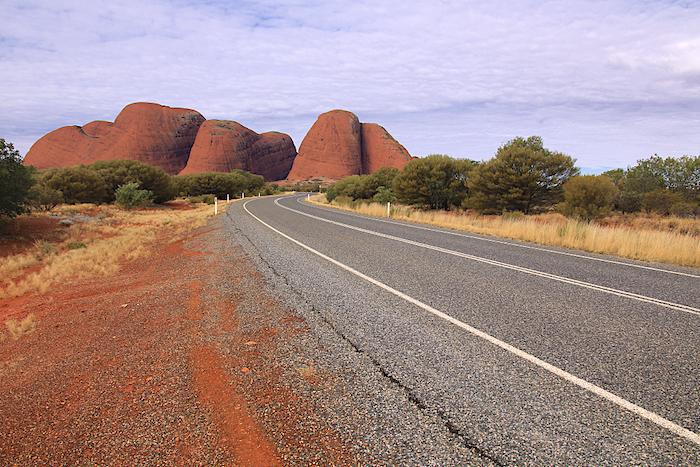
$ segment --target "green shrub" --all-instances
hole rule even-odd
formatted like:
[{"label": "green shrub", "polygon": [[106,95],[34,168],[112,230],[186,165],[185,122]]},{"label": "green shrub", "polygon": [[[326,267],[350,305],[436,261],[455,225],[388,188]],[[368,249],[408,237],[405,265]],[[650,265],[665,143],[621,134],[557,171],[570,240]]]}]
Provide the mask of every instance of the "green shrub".
[{"label": "green shrub", "polygon": [[395,202],[397,198],[395,194],[391,189],[384,186],[379,186],[376,191],[372,199],[376,202],[384,204],[391,202]]},{"label": "green shrub", "polygon": [[221,199],[225,199],[227,194],[232,198],[238,198],[243,191],[248,195],[252,194],[257,195],[263,188],[265,184],[263,177],[239,170],[235,170],[229,173],[219,173],[215,172],[194,174],[174,177],[175,188],[180,196],[196,196],[208,194],[213,194]]},{"label": "green shrub", "polygon": [[85,243],[81,242],[70,242],[67,244],[67,248],[70,250],[82,249],[87,247],[87,245]]},{"label": "green shrub", "polygon": [[86,166],[75,166],[66,168],[50,169],[42,173],[39,182],[54,190],[59,191],[63,194],[64,201],[69,204],[82,203],[103,203],[109,201],[111,197],[109,189],[103,178],[94,170]]},{"label": "green shrub", "polygon": [[455,159],[445,155],[430,155],[429,157],[411,160],[395,178],[392,184],[392,189],[400,203],[435,209],[449,209],[460,206],[468,194],[468,187],[467,182],[473,169],[477,166],[476,162],[464,159]]},{"label": "green shrub", "polygon": [[560,205],[561,210],[565,215],[589,221],[603,217],[610,213],[614,202],[619,193],[618,189],[610,178],[604,175],[597,176],[589,175],[587,176],[578,176],[570,178],[564,185],[564,202]]},{"label": "green shrub", "polygon": [[553,206],[562,199],[564,183],[573,176],[578,174],[578,169],[574,166],[575,160],[567,155],[544,148],[541,137],[533,136],[526,139],[519,136],[498,149],[494,158],[478,166],[471,174],[469,181],[470,198],[469,206],[484,212],[522,211],[526,214]]},{"label": "green shrub", "polygon": [[149,190],[140,189],[139,184],[135,182],[132,182],[118,187],[115,193],[116,203],[126,209],[131,209],[139,207],[143,207],[153,204],[154,194]]},{"label": "green shrub", "polygon": [[695,203],[690,202],[686,201],[681,201],[673,204],[670,208],[670,214],[680,217],[693,217],[697,215],[700,210],[699,206]]},{"label": "green shrub", "polygon": [[642,200],[642,208],[648,212],[654,212],[663,215],[669,215],[673,205],[684,201],[682,195],[665,189],[659,189],[644,194]]},{"label": "green shrub", "polygon": [[28,205],[33,209],[43,211],[50,211],[58,205],[64,202],[63,192],[50,187],[40,179],[29,190],[27,201]]},{"label": "green shrub", "polygon": [[141,189],[153,192],[153,202],[160,203],[173,199],[175,195],[175,188],[170,176],[161,169],[138,161],[130,160],[114,160],[112,161],[100,161],[87,166],[90,169],[95,171],[106,183],[108,190],[108,197],[107,201],[115,201],[117,188],[133,182],[138,184]]},{"label": "green shrub", "polygon": [[32,184],[32,169],[23,165],[21,161],[19,153],[12,144],[0,138],[0,217],[13,217],[20,214],[26,210],[25,202]]},{"label": "green shrub", "polygon": [[197,203],[214,204],[214,202],[215,196],[210,194],[204,194],[206,195],[201,195],[189,197],[188,199],[190,203]]}]

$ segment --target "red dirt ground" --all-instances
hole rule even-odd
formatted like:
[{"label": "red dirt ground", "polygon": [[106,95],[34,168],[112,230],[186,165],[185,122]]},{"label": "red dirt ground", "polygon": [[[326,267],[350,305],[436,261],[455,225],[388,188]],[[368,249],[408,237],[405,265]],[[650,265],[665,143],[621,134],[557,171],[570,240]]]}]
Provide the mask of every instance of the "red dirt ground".
[{"label": "red dirt ground", "polygon": [[[37,330],[14,341],[1,327],[0,354],[0,464],[210,464],[277,465],[304,457],[310,448],[327,464],[353,464],[349,451],[332,429],[288,384],[274,354],[278,343],[306,330],[302,321],[267,292],[262,277],[240,248],[218,248],[225,236],[215,225],[200,229],[183,241],[158,245],[154,255],[125,265],[118,275],[67,284],[45,295],[0,301],[0,323],[10,317],[20,319],[33,312],[37,320]],[[259,304],[265,315],[239,315],[238,308],[242,304]],[[310,385],[315,384],[313,370],[299,376]],[[304,430],[311,420],[317,431]]]}]

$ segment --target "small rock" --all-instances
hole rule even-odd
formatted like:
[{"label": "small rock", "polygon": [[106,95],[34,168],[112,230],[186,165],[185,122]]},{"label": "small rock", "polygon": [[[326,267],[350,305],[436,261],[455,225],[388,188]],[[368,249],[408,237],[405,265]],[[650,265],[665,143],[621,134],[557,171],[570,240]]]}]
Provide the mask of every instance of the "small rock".
[{"label": "small rock", "polygon": [[59,221],[59,224],[63,226],[70,226],[74,224],[74,223],[75,222],[70,219],[69,219],[66,218]]}]

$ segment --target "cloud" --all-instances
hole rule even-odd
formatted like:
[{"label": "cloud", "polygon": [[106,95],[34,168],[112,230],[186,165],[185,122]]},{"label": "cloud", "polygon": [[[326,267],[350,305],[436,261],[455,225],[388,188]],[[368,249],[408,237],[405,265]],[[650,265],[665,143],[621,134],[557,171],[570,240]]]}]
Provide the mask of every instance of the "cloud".
[{"label": "cloud", "polygon": [[363,121],[379,121],[414,154],[437,152],[480,158],[490,156],[501,143],[516,135],[540,134],[548,146],[571,153],[587,166],[625,165],[652,153],[676,154],[700,152],[700,33],[700,7],[672,1],[541,2],[378,1],[151,1],[124,0],[107,2],[10,0],[0,3],[0,17],[7,18],[0,33],[0,81],[4,84],[0,105],[0,136],[13,141],[24,153],[40,135],[58,126],[112,118],[127,102],[144,101],[195,108],[209,118],[233,118],[259,131],[274,129],[289,132],[298,144],[317,114],[332,108],[346,108],[359,114]]}]

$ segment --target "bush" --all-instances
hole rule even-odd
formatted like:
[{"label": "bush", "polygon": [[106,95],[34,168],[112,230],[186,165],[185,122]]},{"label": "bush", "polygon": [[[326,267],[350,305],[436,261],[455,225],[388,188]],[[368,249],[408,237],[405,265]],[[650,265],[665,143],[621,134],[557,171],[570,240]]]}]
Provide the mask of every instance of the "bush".
[{"label": "bush", "polygon": [[455,159],[445,155],[432,155],[410,161],[395,178],[392,185],[392,189],[401,203],[435,209],[448,209],[460,206],[468,194],[467,182],[471,172],[477,164],[475,161]]},{"label": "bush", "polygon": [[108,197],[107,201],[112,201],[116,199],[116,192],[118,187],[126,185],[130,183],[137,183],[141,189],[153,192],[153,201],[157,203],[162,203],[174,198],[175,194],[175,188],[170,176],[161,169],[138,161],[130,160],[99,161],[86,167],[95,171],[105,181],[108,191]]},{"label": "bush", "polygon": [[12,144],[0,138],[0,216],[13,217],[20,214],[26,210],[25,202],[29,191],[32,185],[32,170],[22,164],[19,153]]},{"label": "bush", "polygon": [[603,217],[611,211],[614,202],[619,193],[618,189],[610,178],[604,175],[596,176],[588,175],[590,176],[576,176],[567,181],[564,185],[564,201],[561,207],[562,212],[569,217],[573,217],[589,221]]},{"label": "bush", "polygon": [[278,191],[285,191],[308,192],[318,192],[321,190],[321,186],[319,182],[307,181],[309,182],[297,182],[292,184],[279,186]]},{"label": "bush", "polygon": [[397,198],[394,192],[390,189],[383,186],[379,186],[376,192],[372,199],[376,202],[384,204],[391,202],[395,202]]},{"label": "bush", "polygon": [[127,209],[132,209],[138,207],[144,207],[153,203],[154,196],[152,192],[149,190],[140,189],[139,184],[135,182],[132,182],[118,187],[115,193],[115,199],[117,204]]},{"label": "bush", "polygon": [[86,166],[75,166],[66,168],[52,169],[48,170],[42,174],[39,182],[54,190],[59,191],[63,194],[64,200],[67,204],[84,203],[95,203],[97,204],[109,201],[111,197],[109,191],[109,189],[103,178],[95,171]]},{"label": "bush", "polygon": [[28,205],[33,209],[43,211],[50,211],[58,205],[64,202],[63,193],[46,185],[40,178],[32,187],[29,191],[27,198]]},{"label": "bush", "polygon": [[243,192],[256,195],[261,191],[265,184],[263,177],[255,175],[239,170],[235,170],[229,173],[216,173],[216,172],[177,176],[174,181],[177,192],[182,196],[196,196],[208,194],[213,194],[221,199],[225,199],[227,194],[234,198],[238,197]]},{"label": "bush", "polygon": [[700,210],[698,205],[694,203],[685,201],[681,201],[673,204],[670,208],[670,214],[680,217],[693,217],[697,215]]},{"label": "bush", "polygon": [[207,195],[201,195],[190,197],[188,199],[190,203],[197,203],[214,204],[215,196],[210,194],[205,194]]},{"label": "bush", "polygon": [[647,192],[642,199],[642,208],[648,212],[653,212],[664,215],[669,215],[673,205],[684,201],[682,195],[663,189]]},{"label": "bush", "polygon": [[564,183],[573,176],[578,174],[578,169],[574,167],[575,160],[567,155],[544,148],[542,138],[533,136],[526,139],[518,137],[499,148],[494,158],[479,166],[472,173],[469,182],[470,195],[469,206],[484,212],[522,211],[526,214],[552,206],[562,200]]},{"label": "bush", "polygon": [[347,197],[354,200],[363,198],[365,193],[365,176],[355,175],[344,177],[344,178],[338,181],[329,187],[326,192],[326,197],[329,202],[333,201],[336,197],[341,196]]}]

